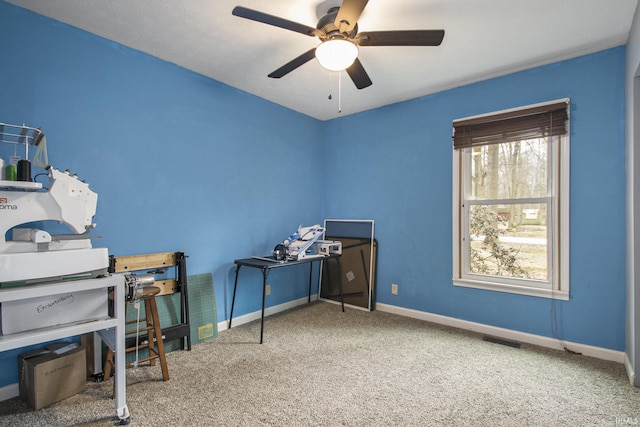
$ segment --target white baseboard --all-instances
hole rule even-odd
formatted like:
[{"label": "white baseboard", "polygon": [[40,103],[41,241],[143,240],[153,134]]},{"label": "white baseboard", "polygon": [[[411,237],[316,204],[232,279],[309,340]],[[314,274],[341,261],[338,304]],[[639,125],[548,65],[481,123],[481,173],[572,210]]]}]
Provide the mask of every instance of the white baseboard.
[{"label": "white baseboard", "polygon": [[[274,306],[265,308],[265,317],[308,303],[308,297],[304,297]],[[232,323],[233,327],[242,325],[261,318],[261,310],[257,311],[233,318]],[[228,319],[218,323],[218,331],[222,331],[228,329]],[[317,301],[317,294],[311,294],[311,301]]]},{"label": "white baseboard", "polygon": [[376,302],[376,310],[386,312],[453,327],[485,334],[495,337],[539,346],[549,348],[561,350],[567,349],[588,356],[619,363],[625,363],[625,352],[619,351],[577,343],[562,341],[556,339],[478,323],[426,312],[419,311]]},{"label": "white baseboard", "polygon": [[19,388],[18,383],[14,383],[16,384],[12,384],[2,387],[0,387],[0,401],[8,400],[9,399],[20,396],[19,395]]},{"label": "white baseboard", "polygon": [[[375,308],[377,310],[453,327],[485,334],[504,339],[560,350],[567,349],[588,356],[624,364],[632,383],[635,378],[631,365],[626,358],[625,352],[560,340],[533,334],[463,320],[436,314],[414,310],[376,302]],[[265,317],[308,303],[307,296],[299,299],[291,301],[275,306],[265,308]],[[233,326],[238,326],[261,318],[261,310],[233,318]],[[218,331],[228,330],[228,321],[226,320],[218,323]],[[312,301],[317,300],[317,293],[311,296]]]}]

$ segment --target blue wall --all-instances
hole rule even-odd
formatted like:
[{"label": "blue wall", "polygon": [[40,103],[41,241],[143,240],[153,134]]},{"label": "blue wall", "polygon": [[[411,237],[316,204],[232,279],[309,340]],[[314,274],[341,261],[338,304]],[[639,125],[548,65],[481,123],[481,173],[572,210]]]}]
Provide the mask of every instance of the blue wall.
[{"label": "blue wall", "polygon": [[[228,319],[233,281],[233,259],[266,254],[301,224],[322,223],[323,175],[318,159],[322,157],[320,133],[323,123],[168,63],[10,5],[0,2],[0,122],[42,127],[47,137],[50,164],[59,169],[69,169],[91,185],[98,195],[97,228],[91,233],[103,237],[94,242],[94,247],[107,247],[110,254],[123,255],[182,250],[188,255],[188,275],[212,272],[219,320]],[[308,281],[308,269],[302,267],[272,274],[275,285],[267,304],[274,305],[307,295],[306,287],[294,286],[294,281]],[[253,271],[242,272],[234,316],[260,310],[261,283]],[[2,360],[14,361],[17,351],[0,354],[0,387],[17,381],[16,369],[5,369]],[[305,179],[296,181],[287,167],[294,159],[296,171],[305,171]]]},{"label": "blue wall", "polygon": [[[456,118],[566,97],[572,98],[571,299],[555,304],[562,339],[618,350],[624,350],[625,246],[624,205],[624,47],[475,84],[328,122],[317,121],[162,61],[0,1],[0,121],[42,127],[48,138],[50,164],[79,174],[99,194],[96,235],[104,236],[93,246],[109,248],[110,253],[120,255],[179,250],[187,252],[189,274],[213,272],[219,322],[228,318],[233,280],[233,259],[266,253],[299,225],[320,222],[325,218],[375,219],[379,244],[377,301],[551,337],[551,300],[456,287],[451,283],[451,233],[452,189],[451,121]],[[269,306],[306,296],[305,288],[294,284],[308,279],[307,268],[286,272],[273,271],[273,280],[278,282],[267,302]],[[260,273],[242,270],[235,316],[259,310]],[[0,387],[16,382],[15,351],[0,354]],[[293,195],[286,166],[293,158],[307,175]],[[400,295],[390,296],[390,283],[399,283]]]},{"label": "blue wall", "polygon": [[[370,218],[375,220],[379,251],[377,274],[377,298],[379,302],[545,336],[552,336],[551,312],[556,309],[558,331],[562,339],[616,350],[624,351],[625,285],[625,150],[624,107],[625,49],[621,47],[591,55],[481,82],[326,123],[329,143],[324,151],[328,170],[325,191],[325,216],[329,218]],[[567,97],[571,98],[571,239],[570,298],[567,302],[452,286],[452,120]],[[399,284],[399,296],[390,295],[390,283]]]}]

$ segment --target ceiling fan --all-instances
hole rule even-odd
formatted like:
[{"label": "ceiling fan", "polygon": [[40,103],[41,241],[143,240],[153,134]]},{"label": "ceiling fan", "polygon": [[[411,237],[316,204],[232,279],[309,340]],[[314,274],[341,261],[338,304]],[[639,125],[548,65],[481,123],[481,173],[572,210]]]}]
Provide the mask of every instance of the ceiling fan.
[{"label": "ceiling fan", "polygon": [[[358,58],[358,47],[373,46],[439,46],[444,38],[444,30],[414,30],[358,32],[357,21],[369,0],[344,0],[340,7],[332,7],[328,10],[327,14],[320,18],[315,28],[302,24],[254,10],[238,6],[233,9],[232,15],[282,28],[313,37],[318,37],[322,43],[292,60],[268,75],[271,78],[280,78],[316,57],[323,67],[334,71],[345,70],[358,89],[363,89],[373,84]],[[343,62],[338,61],[344,58]]]}]

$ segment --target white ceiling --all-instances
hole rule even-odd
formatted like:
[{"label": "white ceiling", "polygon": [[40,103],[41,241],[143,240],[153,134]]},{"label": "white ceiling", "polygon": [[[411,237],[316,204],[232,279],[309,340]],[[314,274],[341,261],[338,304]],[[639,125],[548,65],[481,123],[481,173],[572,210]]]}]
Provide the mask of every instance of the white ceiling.
[{"label": "white ceiling", "polygon": [[[625,44],[638,0],[370,0],[358,22],[359,31],[430,29],[445,29],[445,37],[440,47],[361,47],[359,57],[374,85],[358,91],[345,73],[342,78],[341,97],[338,96],[338,75],[323,69],[315,59],[280,79],[267,78],[268,74],[319,43],[315,38],[231,15],[234,6],[239,5],[314,27],[329,7],[339,5],[341,0],[6,0],[6,1],[149,54],[317,119],[326,120],[410,99],[481,80]],[[338,113],[338,98],[341,98],[342,113]]]}]

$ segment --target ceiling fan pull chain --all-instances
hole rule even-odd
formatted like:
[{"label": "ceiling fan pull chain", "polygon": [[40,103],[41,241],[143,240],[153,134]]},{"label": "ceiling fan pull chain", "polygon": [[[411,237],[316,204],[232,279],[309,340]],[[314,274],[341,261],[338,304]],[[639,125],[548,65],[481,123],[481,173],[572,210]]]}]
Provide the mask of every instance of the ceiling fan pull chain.
[{"label": "ceiling fan pull chain", "polygon": [[338,98],[338,113],[341,113],[342,110],[341,105],[341,87],[342,75],[342,71],[338,71],[338,93],[339,91]]}]

